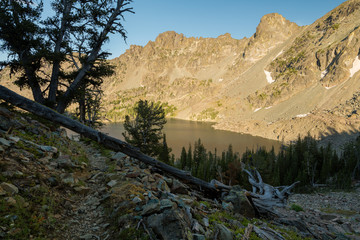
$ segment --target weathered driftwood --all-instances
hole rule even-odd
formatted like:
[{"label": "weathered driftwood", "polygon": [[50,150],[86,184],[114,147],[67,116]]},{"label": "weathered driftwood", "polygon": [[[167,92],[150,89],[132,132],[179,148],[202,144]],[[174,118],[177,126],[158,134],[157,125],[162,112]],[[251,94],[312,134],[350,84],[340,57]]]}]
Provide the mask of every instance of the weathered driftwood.
[{"label": "weathered driftwood", "polygon": [[257,170],[254,170],[255,175],[251,172],[247,170],[243,170],[248,174],[248,178],[249,182],[252,186],[252,192],[247,193],[251,198],[253,202],[254,208],[261,214],[268,214],[279,215],[273,207],[285,207],[291,190],[298,182],[296,182],[289,186],[284,186],[274,187],[268,184],[264,183],[260,174]]},{"label": "weathered driftwood", "polygon": [[84,125],[79,122],[69,118],[47,107],[26,98],[0,85],[0,98],[20,108],[30,112],[36,115],[70,129],[88,138],[96,141],[106,147],[112,150],[121,152],[129,156],[137,159],[147,164],[155,167],[178,178],[198,186],[203,190],[215,192],[219,190],[229,188],[225,185],[218,185],[207,182],[192,176],[189,172],[181,170],[172,166],[168,165],[142,153],[136,148],[127,143]]}]

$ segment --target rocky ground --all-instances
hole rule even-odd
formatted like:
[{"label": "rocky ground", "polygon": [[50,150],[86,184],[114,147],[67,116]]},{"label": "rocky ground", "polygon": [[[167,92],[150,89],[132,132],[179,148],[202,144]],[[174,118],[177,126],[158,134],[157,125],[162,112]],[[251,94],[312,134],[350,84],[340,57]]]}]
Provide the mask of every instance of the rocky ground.
[{"label": "rocky ground", "polygon": [[224,192],[215,198],[186,183],[146,165],[121,153],[112,152],[91,141],[74,142],[67,137],[65,132],[52,124],[30,116],[0,108],[0,239],[165,239],[305,239],[360,239],[359,196],[359,192],[343,193],[331,193],[311,195],[293,195],[286,209],[277,209],[278,217],[271,216],[263,217],[256,216],[242,189],[238,185],[228,192]]}]

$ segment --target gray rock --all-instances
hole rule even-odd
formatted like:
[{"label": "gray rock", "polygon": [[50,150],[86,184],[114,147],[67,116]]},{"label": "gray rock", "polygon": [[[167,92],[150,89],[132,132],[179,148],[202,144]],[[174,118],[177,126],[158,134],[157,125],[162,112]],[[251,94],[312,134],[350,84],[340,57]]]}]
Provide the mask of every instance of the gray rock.
[{"label": "gray rock", "polygon": [[221,224],[216,224],[215,227],[215,234],[217,234],[217,238],[215,239],[227,240],[231,240],[233,239],[233,235],[231,231],[228,228]]},{"label": "gray rock", "polygon": [[200,234],[193,234],[193,240],[205,240],[205,236]]},{"label": "gray rock", "polygon": [[13,142],[7,140],[3,138],[0,138],[0,145],[3,145],[7,147],[10,147]]},{"label": "gray rock", "polygon": [[73,185],[75,182],[75,180],[73,176],[73,173],[62,173],[60,176],[61,180],[63,183]]},{"label": "gray rock", "polygon": [[57,178],[53,176],[52,176],[47,179],[51,187],[52,186],[57,186],[58,184]]},{"label": "gray rock", "polygon": [[114,154],[111,158],[111,160],[116,160],[114,161],[122,160],[127,157],[127,155],[121,152],[118,152]]},{"label": "gray rock", "polygon": [[16,206],[17,202],[16,199],[15,199],[12,197],[5,197],[4,199],[8,204],[12,206]]},{"label": "gray rock", "polygon": [[187,187],[179,181],[175,179],[174,178],[171,189],[171,193],[180,194],[188,194]]},{"label": "gray rock", "polygon": [[203,221],[203,225],[206,227],[209,227],[209,219],[204,217],[202,220]]},{"label": "gray rock", "polygon": [[124,214],[126,215],[121,215],[121,216],[117,218],[117,221],[120,227],[125,225],[132,221],[134,217],[133,216],[129,214]]},{"label": "gray rock", "polygon": [[0,185],[0,196],[5,196],[7,193]]},{"label": "gray rock", "polygon": [[[234,212],[239,213],[244,216],[251,218],[255,217],[255,213],[253,208],[247,199],[243,190],[238,190],[235,186],[234,188],[230,190],[229,194],[223,198],[223,201],[232,203],[234,211]],[[231,206],[232,205],[228,206],[231,207]]]},{"label": "gray rock", "polygon": [[320,217],[322,220],[331,221],[337,218],[337,216],[329,214],[321,214]]},{"label": "gray rock", "polygon": [[345,232],[350,233],[354,232],[354,231],[350,223],[345,223],[340,226],[344,229]]},{"label": "gray rock", "polygon": [[50,146],[40,145],[39,148],[41,151],[53,153],[57,153],[58,149],[57,151],[57,148]]},{"label": "gray rock", "polygon": [[0,187],[6,192],[12,195],[14,195],[18,193],[19,191],[17,187],[10,183],[6,183],[4,182],[0,184]]},{"label": "gray rock", "polygon": [[167,208],[171,208],[176,205],[175,203],[168,199],[162,199],[160,202],[160,210],[166,209]]},{"label": "gray rock", "polygon": [[170,190],[166,182],[167,181],[161,180],[160,179],[157,185],[157,187],[159,191],[163,191],[170,192]]},{"label": "gray rock", "polygon": [[107,186],[112,187],[114,187],[117,183],[117,181],[116,180],[112,180],[108,182],[107,185]]},{"label": "gray rock", "polygon": [[343,234],[339,233],[337,235],[336,233],[336,238],[334,239],[339,240],[350,240],[351,238]]},{"label": "gray rock", "polygon": [[0,153],[5,151],[4,150],[4,149],[1,145],[0,147]]},{"label": "gray rock", "polygon": [[77,167],[71,160],[69,156],[65,155],[63,156],[61,156],[57,159],[54,161],[58,164],[57,165],[58,168],[69,169]]},{"label": "gray rock", "polygon": [[[4,130],[5,131],[6,131],[13,125],[9,119],[1,115],[0,116],[0,129]],[[1,113],[1,108],[0,111]]]},{"label": "gray rock", "polygon": [[240,222],[236,220],[230,219],[228,219],[228,221],[230,224],[238,229],[239,228],[245,228],[245,226]]},{"label": "gray rock", "polygon": [[7,131],[12,127],[17,129],[20,128],[24,127],[24,125],[14,119],[14,114],[7,109],[2,107],[0,107],[0,129]]},{"label": "gray rock", "polygon": [[20,141],[20,138],[18,137],[10,136],[9,139],[14,142],[16,143]]},{"label": "gray rock", "polygon": [[233,211],[234,209],[234,207],[232,203],[231,202],[227,202],[223,201],[222,203],[222,207],[224,210]]},{"label": "gray rock", "polygon": [[192,230],[199,233],[205,233],[205,230],[204,229],[197,220],[194,219],[192,225]]},{"label": "gray rock", "polygon": [[159,200],[155,199],[150,199],[152,200],[149,200],[147,204],[144,207],[143,205],[143,210],[141,214],[143,216],[145,216],[153,214],[160,211],[160,204]]},{"label": "gray rock", "polygon": [[171,209],[166,209],[162,214],[156,214],[152,215],[147,218],[147,224],[157,236],[157,238],[166,240],[181,239],[187,240],[194,239],[190,229],[190,221],[187,217],[186,213],[182,210],[176,209],[177,210]]},{"label": "gray rock", "polygon": [[143,201],[138,197],[134,197],[132,200],[132,202],[136,203],[134,204],[139,203]]},{"label": "gray rock", "polygon": [[80,239],[82,240],[92,240],[94,235],[92,234],[86,234],[82,236],[80,236]]},{"label": "gray rock", "polygon": [[83,195],[85,195],[90,192],[91,189],[89,187],[81,186],[77,186],[79,187],[75,187],[74,190],[79,193]]}]

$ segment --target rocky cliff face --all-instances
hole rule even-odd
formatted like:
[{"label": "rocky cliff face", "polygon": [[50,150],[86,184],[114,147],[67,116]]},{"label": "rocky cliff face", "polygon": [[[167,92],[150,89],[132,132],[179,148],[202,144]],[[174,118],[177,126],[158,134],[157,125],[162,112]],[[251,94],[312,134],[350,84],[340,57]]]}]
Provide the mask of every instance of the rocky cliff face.
[{"label": "rocky cliff face", "polygon": [[[359,79],[360,60],[358,56],[360,51],[360,13],[358,0],[352,0],[342,4],[309,26],[300,27],[276,13],[265,15],[261,20],[254,35],[248,39],[235,40],[228,33],[215,39],[196,38],[187,38],[180,34],[168,32],[159,35],[155,42],[149,42],[145,47],[133,46],[128,52],[113,61],[132,66],[121,74],[123,80],[121,84],[114,79],[111,90],[122,98],[111,106],[113,116],[125,114],[124,108],[128,107],[138,98],[149,98],[156,101],[166,102],[175,117],[187,119],[218,121],[217,128],[253,134],[286,141],[295,139],[299,134],[304,135],[308,133],[320,138],[337,133],[345,133],[347,137],[353,135],[359,128],[358,116],[353,99],[360,87]],[[123,104],[122,108],[115,109],[118,104]],[[107,95],[113,99],[116,95]]]},{"label": "rocky cliff face", "polygon": [[[249,84],[240,84],[242,80],[239,76],[265,57],[275,48],[287,41],[291,36],[299,32],[301,28],[278,14],[273,13],[263,17],[254,35],[250,39],[245,38],[240,40],[233,39],[230,34],[225,34],[216,38],[188,38],[181,34],[173,32],[166,32],[159,35],[154,42],[150,41],[145,47],[133,46],[121,56],[111,61],[118,66],[117,74],[108,80],[105,90],[109,103],[108,108],[110,112],[107,117],[120,119],[126,113],[125,109],[132,105],[139,98],[150,98],[151,100],[165,102],[177,111],[173,113],[176,117],[198,120],[217,120],[221,118],[221,113],[226,107],[227,97],[231,98],[241,92],[253,91],[265,85],[264,76],[260,77]],[[237,85],[234,89],[233,84]]]},{"label": "rocky cliff face", "polygon": [[[110,61],[116,66],[116,75],[104,80],[105,99],[104,105],[107,119],[121,121],[138,99],[146,99],[161,102],[169,115],[177,118],[217,122],[217,128],[258,135],[274,139],[292,140],[300,134],[304,136],[308,132],[320,138],[323,134],[344,133],[351,135],[359,130],[359,116],[353,98],[358,94],[360,86],[359,76],[360,62],[360,0],[349,0],[308,26],[300,27],[276,13],[265,15],[261,20],[254,35],[250,38],[234,39],[228,33],[215,38],[201,38],[187,37],[175,32],[164,32],[144,46],[132,46],[122,55]],[[8,79],[1,82],[10,85]],[[345,122],[345,125],[336,123]]]}]

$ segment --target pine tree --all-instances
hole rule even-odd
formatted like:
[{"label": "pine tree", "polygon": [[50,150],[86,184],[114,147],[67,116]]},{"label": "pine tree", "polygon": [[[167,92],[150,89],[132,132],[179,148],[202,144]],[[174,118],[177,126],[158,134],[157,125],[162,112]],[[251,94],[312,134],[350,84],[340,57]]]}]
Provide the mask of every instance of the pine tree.
[{"label": "pine tree", "polygon": [[124,125],[125,131],[123,135],[126,141],[136,147],[137,147],[144,153],[154,157],[159,155],[163,146],[160,142],[161,139],[163,139],[163,135],[162,130],[166,122],[165,113],[162,107],[158,104],[150,103],[146,100],[140,100],[136,105],[134,109],[134,115],[130,117],[129,115],[126,116]]},{"label": "pine tree", "polygon": [[190,143],[189,145],[186,161],[187,161],[186,163],[186,167],[185,169],[189,171],[191,171],[193,166],[192,150],[191,145]]},{"label": "pine tree", "polygon": [[187,155],[185,147],[182,147],[181,155],[180,157],[179,168],[184,169],[185,169],[187,162]]},{"label": "pine tree", "polygon": [[[103,45],[109,40],[109,35],[117,33],[126,40],[126,32],[122,24],[125,13],[129,12],[133,13],[132,8],[128,7],[132,0],[115,0],[93,1],[73,0],[51,1],[52,12],[44,13],[42,0],[23,1],[17,0],[1,0],[0,5],[0,48],[8,53],[9,59],[5,62],[0,63],[1,66],[9,66],[12,72],[20,75],[15,82],[20,88],[30,88],[35,101],[48,106],[62,113],[73,102],[77,94],[88,87],[94,79],[99,79],[112,73],[104,70],[108,69],[108,63],[103,61],[111,54],[102,50]],[[43,69],[49,65],[50,73],[44,74]]]},{"label": "pine tree", "polygon": [[171,148],[168,147],[166,140],[166,134],[163,134],[163,139],[162,148],[160,150],[159,156],[159,160],[167,164],[172,165],[173,163],[173,161],[171,161],[170,152],[171,152]]}]

